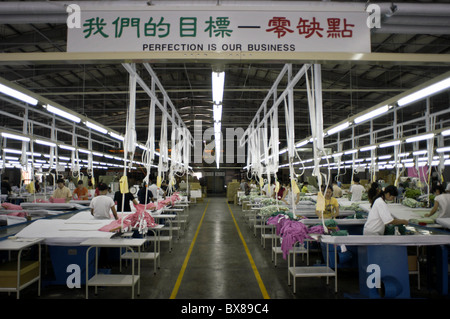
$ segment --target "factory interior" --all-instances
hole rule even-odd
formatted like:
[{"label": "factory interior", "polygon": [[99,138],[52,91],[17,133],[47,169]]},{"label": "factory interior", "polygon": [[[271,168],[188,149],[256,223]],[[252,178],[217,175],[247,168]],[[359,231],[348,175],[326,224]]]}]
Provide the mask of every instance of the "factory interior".
[{"label": "factory interior", "polygon": [[396,308],[394,301],[441,306],[449,296],[450,196],[450,1],[259,1],[200,0],[196,1],[0,1],[0,301],[5,302],[84,301],[126,300],[128,306],[145,299],[175,315],[271,315],[281,310],[332,302],[383,302]]}]

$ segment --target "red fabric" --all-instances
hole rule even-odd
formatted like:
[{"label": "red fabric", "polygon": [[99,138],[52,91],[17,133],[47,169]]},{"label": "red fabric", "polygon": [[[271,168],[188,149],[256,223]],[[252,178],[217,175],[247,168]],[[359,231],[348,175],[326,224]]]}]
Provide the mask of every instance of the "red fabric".
[{"label": "red fabric", "polygon": [[12,203],[5,202],[1,204],[2,206],[3,207],[8,210],[23,210],[23,208],[19,205],[12,204]]}]

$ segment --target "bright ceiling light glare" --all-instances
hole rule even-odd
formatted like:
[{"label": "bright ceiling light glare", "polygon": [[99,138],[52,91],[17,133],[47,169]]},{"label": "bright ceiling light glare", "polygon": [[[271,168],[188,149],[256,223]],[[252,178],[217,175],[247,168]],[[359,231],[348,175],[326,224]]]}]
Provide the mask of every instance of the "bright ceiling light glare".
[{"label": "bright ceiling light glare", "polygon": [[353,154],[357,152],[357,149],[352,149],[354,150],[349,150],[344,152],[344,156],[345,155]]},{"label": "bright ceiling light glare", "polygon": [[413,156],[424,155],[428,153],[426,150],[421,150],[419,151],[415,151],[413,152]]},{"label": "bright ceiling light glare", "polygon": [[221,104],[223,100],[224,84],[225,72],[212,72],[212,84],[213,100],[214,104]]},{"label": "bright ceiling light glare", "polygon": [[38,100],[27,95],[23,93],[9,87],[2,84],[0,84],[0,92],[12,97],[20,100],[29,104],[33,105],[37,105],[38,101]]},{"label": "bright ceiling light glare", "polygon": [[410,153],[408,152],[404,153],[402,153],[398,154],[398,157],[405,157],[409,156]]},{"label": "bright ceiling light glare", "polygon": [[346,122],[344,123],[339,125],[327,131],[327,134],[330,135],[334,134],[343,130],[349,127],[350,126],[350,122]]},{"label": "bright ceiling light glare", "polygon": [[41,140],[38,139],[34,141],[37,142],[35,143],[42,145],[53,147],[56,147],[56,144],[52,142]]},{"label": "bright ceiling light glare", "polygon": [[427,140],[432,138],[436,135],[434,133],[430,133],[428,134],[420,135],[405,139],[406,143],[410,143],[420,141]]},{"label": "bright ceiling light glare", "polygon": [[450,152],[450,147],[444,147],[440,148],[437,148],[436,151],[437,153]]},{"label": "bright ceiling light glare", "polygon": [[431,85],[425,88],[415,92],[405,97],[400,99],[397,103],[401,107],[414,102],[420,100],[433,94],[437,93],[450,87],[450,78],[446,79]]},{"label": "bright ceiling light glare", "polygon": [[214,120],[215,122],[219,122],[221,121],[222,113],[222,105],[220,104],[218,105],[214,105],[213,108],[213,114]]},{"label": "bright ceiling light glare", "polygon": [[450,134],[450,129],[446,130],[445,130],[441,132],[441,135],[445,136],[449,136]]},{"label": "bright ceiling light glare", "polygon": [[58,146],[62,149],[73,151],[75,150],[75,147],[64,145],[60,145]]},{"label": "bright ceiling light glare", "polygon": [[359,149],[359,151],[364,152],[364,151],[368,151],[376,149],[377,146],[373,145],[371,146],[363,147]]},{"label": "bright ceiling light glare", "polygon": [[99,126],[95,124],[88,121],[86,121],[85,124],[86,126],[99,132],[105,134],[107,133],[107,130],[106,129]]},{"label": "bright ceiling light glare", "polygon": [[343,155],[343,152],[339,152],[339,153],[332,154],[333,157],[339,157]]},{"label": "bright ceiling light glare", "polygon": [[0,134],[4,137],[17,140],[29,142],[30,140],[30,138],[28,137],[26,137],[18,135],[8,133],[4,132],[3,132]]},{"label": "bright ceiling light glare", "polygon": [[392,141],[380,144],[379,146],[380,148],[384,148],[398,145],[402,142],[399,140],[394,140],[396,141]]},{"label": "bright ceiling light glare", "polygon": [[389,106],[387,105],[386,105],[379,108],[365,114],[356,118],[355,118],[354,122],[357,124],[361,123],[365,121],[373,118],[383,114],[387,112],[389,110]]},{"label": "bright ceiling light glare", "polygon": [[109,135],[114,138],[119,140],[124,141],[124,137],[121,135],[117,134],[113,132],[109,132]]},{"label": "bright ceiling light glare", "polygon": [[298,148],[307,144],[311,141],[308,140],[304,140],[306,141],[302,141],[296,144],[294,144],[296,145],[294,146]]},{"label": "bright ceiling light glare", "polygon": [[73,121],[77,123],[81,122],[81,119],[78,117],[62,110],[51,105],[48,104],[43,106],[45,108],[50,112],[65,118]]}]

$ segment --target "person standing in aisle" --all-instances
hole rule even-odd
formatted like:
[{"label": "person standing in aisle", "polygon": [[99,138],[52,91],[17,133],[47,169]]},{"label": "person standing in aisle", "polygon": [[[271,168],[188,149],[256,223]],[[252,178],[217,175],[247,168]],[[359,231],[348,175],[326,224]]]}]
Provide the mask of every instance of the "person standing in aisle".
[{"label": "person standing in aisle", "polygon": [[118,211],[122,212],[122,202],[123,204],[123,212],[127,212],[131,212],[131,209],[130,202],[133,202],[136,206],[138,203],[133,194],[130,192],[123,194],[119,190],[115,192],[113,201],[114,201],[117,206],[117,211]]},{"label": "person standing in aisle", "polygon": [[111,197],[107,196],[108,190],[108,186],[104,183],[100,183],[98,186],[99,191],[99,195],[93,198],[90,204],[91,214],[97,219],[110,219],[111,217],[110,212],[112,211],[113,215],[116,221],[118,218],[117,211],[115,207],[115,203]]},{"label": "person standing in aisle", "polygon": [[342,197],[343,193],[341,188],[338,185],[336,181],[335,180],[332,184],[333,193],[333,197],[335,198],[339,198]]},{"label": "person standing in aisle", "polygon": [[424,215],[424,217],[430,217],[434,215],[438,212],[438,215],[436,215],[436,218],[449,218],[450,216],[450,194],[445,192],[444,186],[438,185],[433,190],[435,194],[434,205],[430,212],[429,213]]},{"label": "person standing in aisle", "polygon": [[159,187],[156,185],[154,181],[150,181],[149,184],[151,184],[148,188],[151,192],[153,196],[153,201],[157,201],[159,199],[164,197],[165,195],[164,191]]},{"label": "person standing in aisle", "polygon": [[378,192],[377,188],[373,187],[369,190],[369,198],[373,199],[370,212],[369,211],[368,217],[363,230],[363,235],[384,235],[386,225],[390,224],[393,225],[408,225],[408,220],[397,219],[392,216],[387,205],[386,201],[392,201],[398,196],[398,192],[396,187],[392,185],[386,187],[384,191]]},{"label": "person standing in aisle", "polygon": [[148,188],[146,183],[144,182],[138,192],[138,199],[140,204],[143,204],[152,202],[153,196],[152,192]]},{"label": "person standing in aisle", "polygon": [[66,201],[64,202],[68,202],[72,199],[72,195],[71,192],[69,188],[65,186],[65,183],[63,179],[58,179],[57,182],[57,187],[54,191],[51,197],[50,196],[50,201],[52,201],[54,199],[63,199]]},{"label": "person standing in aisle", "polygon": [[349,192],[352,196],[351,197],[351,201],[355,202],[357,201],[361,201],[362,197],[362,193],[363,194],[365,190],[363,186],[359,184],[360,180],[359,177],[355,176],[353,179],[354,183],[351,187]]}]

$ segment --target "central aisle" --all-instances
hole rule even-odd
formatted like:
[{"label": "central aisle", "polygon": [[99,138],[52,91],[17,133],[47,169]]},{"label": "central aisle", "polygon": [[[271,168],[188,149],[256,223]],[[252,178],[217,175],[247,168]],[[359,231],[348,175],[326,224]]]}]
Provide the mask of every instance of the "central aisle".
[{"label": "central aisle", "polygon": [[224,198],[209,198],[202,222],[198,231],[185,271],[182,277],[176,297],[178,299],[262,299],[263,295],[243,243],[228,206]]}]

